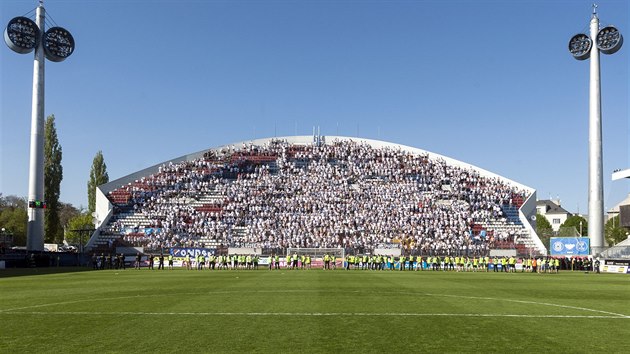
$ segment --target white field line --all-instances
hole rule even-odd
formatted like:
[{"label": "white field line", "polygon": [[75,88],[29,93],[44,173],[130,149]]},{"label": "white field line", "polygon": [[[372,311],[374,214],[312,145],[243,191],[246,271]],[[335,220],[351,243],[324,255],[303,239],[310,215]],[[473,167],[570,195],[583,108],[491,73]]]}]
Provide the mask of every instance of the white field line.
[{"label": "white field line", "polygon": [[[613,318],[630,319],[630,315],[621,314],[608,311],[572,306],[525,300],[485,297],[481,297],[447,294],[440,294],[405,292],[374,292],[350,291],[350,293],[379,295],[410,295],[434,297],[445,297],[489,301],[500,301],[553,307],[599,313],[604,315],[543,315],[511,314],[441,314],[419,313],[260,313],[256,312],[250,313],[212,313],[208,312],[184,313],[190,315],[209,315],[273,316],[294,315],[317,316],[342,316],[346,315],[369,316],[450,316],[485,317],[520,317],[543,318]],[[26,314],[80,314],[84,315],[95,314],[123,315],[127,314],[146,315],[173,315],[181,313],[139,312],[93,312],[71,311],[51,312],[21,311],[52,306],[61,306],[89,302],[112,301],[153,297],[160,297],[190,295],[210,295],[244,293],[240,291],[227,291],[162,294],[149,294],[104,298],[94,298],[42,304],[8,309],[0,309],[0,314],[15,314],[19,313]],[[322,292],[318,290],[262,290],[250,294],[254,295],[264,293],[276,293],[280,294],[295,293]]]},{"label": "white field line", "polygon": [[630,319],[630,315],[622,317],[618,316],[590,315],[538,315],[516,314],[487,314],[465,313],[318,313],[297,313],[283,312],[275,313],[253,312],[249,313],[245,312],[147,312],[128,312],[130,311],[117,312],[62,311],[46,312],[36,311],[3,311],[0,315],[33,315],[44,316],[55,315],[66,316],[70,315],[91,316],[179,316],[246,316],[250,317],[265,316],[311,316],[315,317],[330,316],[342,316],[389,317],[398,317],[402,316],[409,317],[493,317],[528,318],[560,318],[564,319],[568,318],[581,319]]},{"label": "white field line", "polygon": [[[630,318],[630,316],[622,314],[606,311],[573,306],[556,304],[541,302],[521,300],[509,299],[501,299],[502,301],[518,303],[527,304],[548,306],[555,307],[585,311],[600,313],[613,316],[617,316],[621,318]],[[424,295],[431,296],[439,296],[460,298],[471,299],[494,301],[500,299],[485,297],[476,297],[455,295],[446,294],[448,295],[428,294]]]}]

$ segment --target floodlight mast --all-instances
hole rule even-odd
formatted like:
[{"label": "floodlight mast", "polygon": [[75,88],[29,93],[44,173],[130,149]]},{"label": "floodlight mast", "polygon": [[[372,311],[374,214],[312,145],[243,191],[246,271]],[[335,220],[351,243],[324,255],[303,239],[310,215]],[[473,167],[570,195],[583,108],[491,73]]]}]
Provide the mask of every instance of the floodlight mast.
[{"label": "floodlight mast", "polygon": [[590,25],[590,36],[593,43],[591,47],[590,66],[589,107],[589,183],[588,234],[591,240],[591,248],[594,250],[600,250],[604,246],[603,223],[604,206],[603,199],[603,160],[602,137],[601,96],[600,67],[600,56],[599,49],[597,45],[597,34],[599,30],[599,21],[594,7],[594,12],[591,18]]},{"label": "floodlight mast", "polygon": [[45,58],[54,62],[59,62],[64,60],[74,52],[74,39],[68,31],[60,27],[53,27],[44,32],[45,28],[45,10],[43,6],[43,0],[39,0],[39,5],[36,10],[36,21],[20,16],[10,20],[4,32],[4,38],[8,47],[19,54],[25,54],[35,50],[34,59],[32,103],[29,175],[27,242],[27,251],[44,251],[44,210],[46,206],[44,195],[44,79]]},{"label": "floodlight mast", "polygon": [[[605,54],[613,54],[620,48],[623,42],[623,38],[617,29],[612,26],[608,26],[600,30],[599,21],[596,10],[598,5],[594,4],[590,24],[590,36],[579,34],[571,38],[568,49],[577,60],[584,60],[590,58],[589,108],[589,189],[588,212],[588,235],[591,241],[591,254],[598,254],[604,249],[604,234],[603,171],[601,97],[600,66],[600,50]],[[589,51],[584,50],[590,46]]]},{"label": "floodlight mast", "polygon": [[[44,72],[45,66],[44,41],[40,39],[35,49],[35,57],[34,61],[32,103],[31,130],[29,176],[29,184],[28,201],[44,201],[44,90]],[[27,245],[27,250],[44,251],[44,208],[28,207]],[[45,21],[45,11],[42,0],[36,10],[36,23],[41,32],[43,32]]]}]

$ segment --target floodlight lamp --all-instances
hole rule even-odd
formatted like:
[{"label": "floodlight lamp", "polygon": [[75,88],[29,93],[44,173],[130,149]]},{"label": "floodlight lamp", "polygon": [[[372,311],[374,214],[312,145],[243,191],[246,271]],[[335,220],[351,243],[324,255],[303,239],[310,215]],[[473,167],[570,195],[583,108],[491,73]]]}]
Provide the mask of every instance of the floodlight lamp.
[{"label": "floodlight lamp", "polygon": [[54,62],[60,62],[64,60],[73,53],[75,46],[74,38],[72,36],[68,31],[60,27],[53,27],[48,29],[44,35],[44,49],[46,58]]},{"label": "floodlight lamp", "polygon": [[40,32],[36,23],[32,20],[26,17],[16,17],[10,20],[4,32],[4,36],[5,42],[10,49],[20,54],[26,54],[31,52],[36,48],[39,43],[40,37]]},{"label": "floodlight lamp", "polygon": [[601,29],[598,33],[596,38],[597,46],[603,54],[613,54],[618,51],[621,47],[623,42],[623,38],[621,34],[618,29],[612,26],[608,26]]},{"label": "floodlight lamp", "polygon": [[569,42],[569,50],[576,60],[584,60],[590,58],[590,53],[592,46],[592,41],[588,35],[584,34],[577,34],[572,37]]}]

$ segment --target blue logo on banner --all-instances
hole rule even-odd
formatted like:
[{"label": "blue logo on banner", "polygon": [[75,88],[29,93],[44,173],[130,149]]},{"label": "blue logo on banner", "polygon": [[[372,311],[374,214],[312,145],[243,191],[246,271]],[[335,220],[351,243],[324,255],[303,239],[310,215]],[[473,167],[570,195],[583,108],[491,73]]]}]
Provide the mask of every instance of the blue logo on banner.
[{"label": "blue logo on banner", "polygon": [[551,247],[551,255],[564,255],[585,256],[589,255],[590,247],[590,239],[586,237],[552,237],[550,241]]},{"label": "blue logo on banner", "polygon": [[187,255],[190,255],[191,258],[197,257],[199,255],[208,256],[216,254],[216,249],[202,248],[172,248],[170,252],[174,257],[179,257],[183,258]]}]

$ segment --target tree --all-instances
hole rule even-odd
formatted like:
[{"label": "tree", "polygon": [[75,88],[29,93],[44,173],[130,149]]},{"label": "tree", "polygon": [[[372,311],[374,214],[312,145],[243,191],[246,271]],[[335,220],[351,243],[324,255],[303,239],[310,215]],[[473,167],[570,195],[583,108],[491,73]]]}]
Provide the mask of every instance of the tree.
[{"label": "tree", "polygon": [[588,236],[588,224],[587,220],[582,217],[583,216],[574,215],[569,217],[565,220],[565,222],[559,227],[564,228],[568,228],[573,227],[579,232],[581,232],[581,236]]},{"label": "tree", "polygon": [[549,250],[550,244],[550,239],[553,235],[553,229],[551,224],[543,214],[537,213],[536,216],[536,232],[545,247]]},{"label": "tree", "polygon": [[26,238],[28,217],[26,210],[27,203],[26,198],[19,198],[15,196],[2,197],[0,194],[0,227],[5,229],[6,234],[13,236],[13,245],[22,246],[26,245]]},{"label": "tree", "polygon": [[52,115],[47,117],[45,122],[44,153],[44,188],[46,206],[45,217],[45,241],[51,243],[61,243],[63,239],[63,229],[60,221],[59,210],[60,184],[63,178],[63,169],[61,164],[62,158],[62,149],[58,141],[55,123],[55,117]]},{"label": "tree", "polygon": [[[89,240],[85,239],[81,240],[81,232],[71,230],[78,230],[93,229],[94,225],[92,222],[92,218],[91,213],[87,212],[86,213],[80,214],[70,219],[68,223],[67,230],[65,235],[65,239],[68,244],[79,244],[82,242],[86,242]],[[82,236],[86,237],[85,232]]]},{"label": "tree", "polygon": [[90,178],[87,185],[88,189],[88,209],[90,213],[95,211],[96,195],[96,187],[103,184],[109,182],[109,177],[107,171],[107,167],[104,161],[102,151],[98,151],[95,157],[94,157],[90,173]]},{"label": "tree", "polygon": [[620,242],[625,240],[628,236],[627,234],[627,230],[620,226],[620,219],[618,215],[606,221],[605,228],[605,238],[608,245],[612,246]]},{"label": "tree", "polygon": [[59,215],[60,223],[64,228],[68,229],[69,220],[75,217],[85,213],[87,211],[84,209],[80,210],[73,206],[72,204],[60,202],[59,205]]}]

